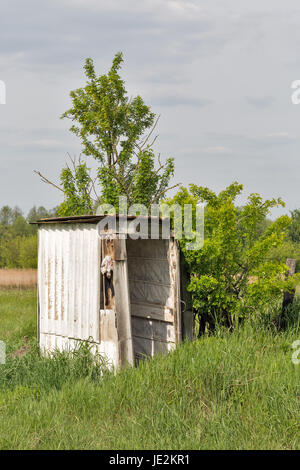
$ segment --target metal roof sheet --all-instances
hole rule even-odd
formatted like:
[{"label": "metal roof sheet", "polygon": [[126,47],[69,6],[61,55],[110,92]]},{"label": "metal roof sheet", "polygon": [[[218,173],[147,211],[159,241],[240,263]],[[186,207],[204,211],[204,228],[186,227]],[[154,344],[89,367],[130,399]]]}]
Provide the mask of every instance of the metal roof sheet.
[{"label": "metal roof sheet", "polygon": [[33,224],[47,224],[52,223],[50,224],[63,223],[93,223],[97,224],[100,221],[105,217],[115,217],[119,220],[125,218],[129,220],[133,220],[138,217],[148,219],[149,221],[153,220],[154,221],[159,220],[159,222],[166,221],[170,218],[164,217],[139,216],[131,215],[115,215],[80,215],[76,216],[58,217],[44,218],[32,223]]}]

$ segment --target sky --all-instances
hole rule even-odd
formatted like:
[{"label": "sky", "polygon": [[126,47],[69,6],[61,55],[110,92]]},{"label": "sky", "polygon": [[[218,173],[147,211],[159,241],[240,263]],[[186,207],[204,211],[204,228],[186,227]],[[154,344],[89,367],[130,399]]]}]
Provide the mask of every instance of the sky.
[{"label": "sky", "polygon": [[[239,202],[244,203],[248,194],[258,192],[265,198],[282,197],[286,204],[285,209],[275,211],[275,215],[300,207],[299,181],[300,169],[300,106],[292,103],[292,82],[300,78],[300,3],[296,0],[250,0],[72,0],[0,0],[0,80],[6,84],[6,104],[0,104],[0,205],[18,206],[26,212],[34,205],[52,208],[61,202],[61,193],[40,181],[33,171],[38,170],[58,184],[60,171],[68,158],[66,154],[79,155],[81,151],[80,140],[68,131],[71,122],[59,118],[71,105],[69,91],[85,85],[83,67],[86,57],[92,57],[98,74],[107,73],[116,52],[123,51],[124,61],[121,73],[130,96],[141,95],[154,112],[161,115],[158,130],[159,137],[155,145],[162,158],[175,157],[176,172],[172,183],[195,184],[206,186],[218,192],[234,181],[244,184],[244,193]],[[88,164],[93,166],[89,156]]]}]

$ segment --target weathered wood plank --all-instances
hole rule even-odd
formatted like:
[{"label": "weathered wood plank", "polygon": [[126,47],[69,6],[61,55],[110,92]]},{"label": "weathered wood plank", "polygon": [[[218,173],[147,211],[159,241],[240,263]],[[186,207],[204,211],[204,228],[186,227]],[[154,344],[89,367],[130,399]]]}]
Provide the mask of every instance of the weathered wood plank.
[{"label": "weathered wood plank", "polygon": [[152,305],[148,303],[144,303],[132,302],[131,305],[131,315],[137,317],[148,318],[167,322],[172,323],[174,322],[174,314],[172,310],[165,306]]},{"label": "weathered wood plank", "polygon": [[115,308],[116,314],[118,335],[119,351],[119,358],[120,364],[124,364],[128,363],[132,365],[134,361],[131,328],[131,312],[130,308],[129,285],[127,260],[126,251],[126,242],[123,238],[114,243],[115,248],[117,245],[117,257],[114,250],[114,279],[115,301]]}]

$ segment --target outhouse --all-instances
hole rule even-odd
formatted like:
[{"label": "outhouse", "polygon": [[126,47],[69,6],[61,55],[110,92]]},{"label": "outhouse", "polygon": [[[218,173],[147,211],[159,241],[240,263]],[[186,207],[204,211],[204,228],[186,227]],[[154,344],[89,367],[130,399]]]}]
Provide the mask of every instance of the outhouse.
[{"label": "outhouse", "polygon": [[[124,363],[133,364],[142,357],[170,351],[186,337],[193,337],[193,317],[184,285],[185,274],[178,242],[171,234],[167,237],[162,236],[162,219],[158,219],[158,236],[154,239],[150,237],[150,227],[152,219],[147,217],[147,234],[143,233],[141,237],[130,234],[130,230],[120,230],[120,217],[116,217],[117,222],[113,228],[98,228],[104,220],[104,216],[82,216],[44,219],[38,221],[38,338],[41,349],[46,352],[55,349],[73,348],[80,339],[90,341],[95,350],[104,356],[111,366],[117,369]],[[125,217],[132,222],[136,217]]]}]

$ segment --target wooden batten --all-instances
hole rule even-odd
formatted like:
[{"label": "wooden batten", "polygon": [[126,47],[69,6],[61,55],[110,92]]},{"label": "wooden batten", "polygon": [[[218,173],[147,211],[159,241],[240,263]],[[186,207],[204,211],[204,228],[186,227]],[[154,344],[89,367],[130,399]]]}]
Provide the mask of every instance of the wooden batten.
[{"label": "wooden batten", "polygon": [[115,317],[118,341],[119,365],[133,364],[133,351],[131,329],[131,318],[129,292],[128,272],[126,250],[126,243],[125,239],[115,238],[110,240],[105,237],[102,242],[103,250],[103,257],[108,255],[112,257],[114,263],[113,274],[113,281],[114,293],[113,297],[110,289],[109,294],[110,296],[106,303],[106,308],[111,309],[115,311]]}]

